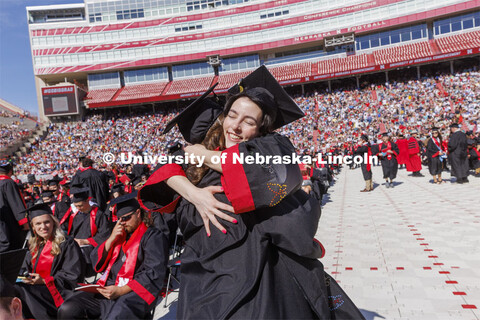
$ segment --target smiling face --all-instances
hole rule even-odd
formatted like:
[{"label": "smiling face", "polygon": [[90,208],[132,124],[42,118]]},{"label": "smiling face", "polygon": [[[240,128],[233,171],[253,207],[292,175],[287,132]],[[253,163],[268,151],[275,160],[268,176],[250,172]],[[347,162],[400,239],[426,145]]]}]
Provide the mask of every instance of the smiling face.
[{"label": "smiling face", "polygon": [[32,226],[35,233],[36,234],[40,237],[46,240],[50,239],[53,233],[54,226],[54,222],[50,215],[49,214],[45,214],[40,216],[34,217],[31,221]]},{"label": "smiling face", "polygon": [[259,106],[252,101],[247,97],[239,97],[232,105],[223,122],[223,130],[225,138],[225,146],[228,148],[244,141],[247,141],[259,136],[263,113]]}]

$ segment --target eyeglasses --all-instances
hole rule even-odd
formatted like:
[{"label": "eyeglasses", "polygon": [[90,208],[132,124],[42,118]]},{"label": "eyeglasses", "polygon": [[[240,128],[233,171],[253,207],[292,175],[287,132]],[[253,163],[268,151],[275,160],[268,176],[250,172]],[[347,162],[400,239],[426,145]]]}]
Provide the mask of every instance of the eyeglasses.
[{"label": "eyeglasses", "polygon": [[130,213],[132,214],[125,215],[119,218],[121,220],[119,221],[125,222],[129,221],[132,217],[135,212]]}]

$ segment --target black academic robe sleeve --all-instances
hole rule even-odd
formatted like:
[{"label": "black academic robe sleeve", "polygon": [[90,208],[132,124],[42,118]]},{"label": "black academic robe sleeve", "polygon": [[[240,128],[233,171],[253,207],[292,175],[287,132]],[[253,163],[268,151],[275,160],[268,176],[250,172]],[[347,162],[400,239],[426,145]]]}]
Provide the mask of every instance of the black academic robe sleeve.
[{"label": "black academic robe sleeve", "polygon": [[28,222],[25,214],[19,213],[26,209],[25,204],[17,185],[13,180],[4,180],[3,185],[2,191],[5,202],[12,212],[19,225],[22,225]]},{"label": "black academic robe sleeve", "polygon": [[149,228],[150,232],[145,234],[142,239],[143,259],[142,263],[136,270],[132,281],[129,281],[128,286],[143,299],[148,303],[151,304],[163,287],[163,283],[166,273],[166,266],[168,258],[168,241],[164,235],[160,231],[155,228]]},{"label": "black academic robe sleeve", "polygon": [[57,256],[54,260],[52,268],[52,276],[57,287],[60,287],[65,289],[72,290],[77,287],[77,284],[84,282],[85,266],[85,261],[80,247],[74,239],[70,237],[66,237],[66,240],[61,245],[61,254]]},{"label": "black academic robe sleeve", "polygon": [[259,217],[258,226],[262,233],[268,237],[273,245],[301,257],[316,259],[323,257],[325,250],[321,243],[315,238],[321,213],[321,209],[318,200],[300,190],[285,198],[276,210],[270,210],[264,214],[262,211],[257,212]]},{"label": "black academic robe sleeve", "polygon": [[104,213],[99,209],[95,218],[95,223],[97,227],[97,231],[95,235],[94,236],[87,239],[93,246],[97,246],[98,244],[102,243],[110,236],[111,230],[111,226],[109,222],[108,223],[108,218],[106,214]]},{"label": "black academic robe sleeve", "polygon": [[289,139],[279,134],[269,134],[269,135],[253,139],[236,145],[223,151],[222,155],[225,159],[222,163],[222,185],[227,196],[237,214],[252,211],[259,208],[276,206],[279,203],[288,195],[296,191],[300,188],[303,181],[298,163],[288,163],[282,159],[278,165],[272,157],[269,163],[260,164],[255,161],[253,164],[242,163],[237,160],[242,156],[258,156],[262,157],[266,160],[266,156],[285,156],[294,161],[295,150]]},{"label": "black academic robe sleeve", "polygon": [[186,176],[182,166],[173,163],[169,164],[159,165],[144,185],[138,192],[137,196],[139,203],[144,209],[162,213],[173,213],[180,199],[180,196],[166,184],[166,180],[174,176]]}]

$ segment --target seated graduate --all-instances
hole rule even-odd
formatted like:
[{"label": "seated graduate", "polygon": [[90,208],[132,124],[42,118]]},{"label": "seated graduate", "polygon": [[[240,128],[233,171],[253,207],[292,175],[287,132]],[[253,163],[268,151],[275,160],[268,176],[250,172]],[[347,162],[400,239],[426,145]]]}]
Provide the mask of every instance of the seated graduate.
[{"label": "seated graduate", "polygon": [[168,247],[166,237],[156,228],[147,226],[148,218],[145,212],[141,210],[138,202],[135,198],[136,192],[113,199],[110,205],[116,204],[118,220],[109,238],[92,252],[95,272],[105,272],[98,282],[98,293],[78,292],[64,303],[59,311],[59,319],[81,319],[90,318],[113,319],[145,319],[155,306],[154,302],[162,289],[166,271],[166,265],[168,257]]},{"label": "seated graduate", "polygon": [[87,266],[86,272],[86,276],[93,276],[92,264],[90,260],[90,254],[94,248],[107,239],[111,230],[111,226],[105,213],[97,206],[89,201],[89,189],[76,185],[71,188],[73,208],[69,209],[60,222],[62,228],[66,231],[67,235],[71,236],[80,246],[84,255]]},{"label": "seated graduate", "polygon": [[50,202],[52,203],[50,207],[55,217],[60,221],[69,209],[70,207],[70,200],[68,203],[63,201],[57,201],[55,196],[53,192],[49,190],[44,190],[41,195],[44,204],[45,203]]},{"label": "seated graduate", "polygon": [[50,208],[50,203],[41,203],[26,210],[29,216],[33,235],[29,240],[29,248],[21,271],[26,277],[23,282],[15,285],[23,303],[23,311],[26,318],[44,319],[57,318],[57,309],[72,292],[79,282],[84,282],[84,261],[79,245],[71,238],[65,236]]}]

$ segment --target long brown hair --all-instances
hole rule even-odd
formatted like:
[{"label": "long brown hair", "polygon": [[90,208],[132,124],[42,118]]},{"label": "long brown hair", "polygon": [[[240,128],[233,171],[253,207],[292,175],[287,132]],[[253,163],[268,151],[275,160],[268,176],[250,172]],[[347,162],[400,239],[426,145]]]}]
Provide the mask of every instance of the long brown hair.
[{"label": "long brown hair", "polygon": [[[225,138],[223,132],[223,122],[224,116],[220,115],[219,117],[212,126],[207,133],[204,139],[201,144],[206,147],[207,150],[217,150],[215,149],[224,150],[225,148]],[[199,183],[206,173],[209,168],[205,165],[198,167],[195,165],[189,165],[186,171],[186,175],[189,180],[195,185]]]}]

